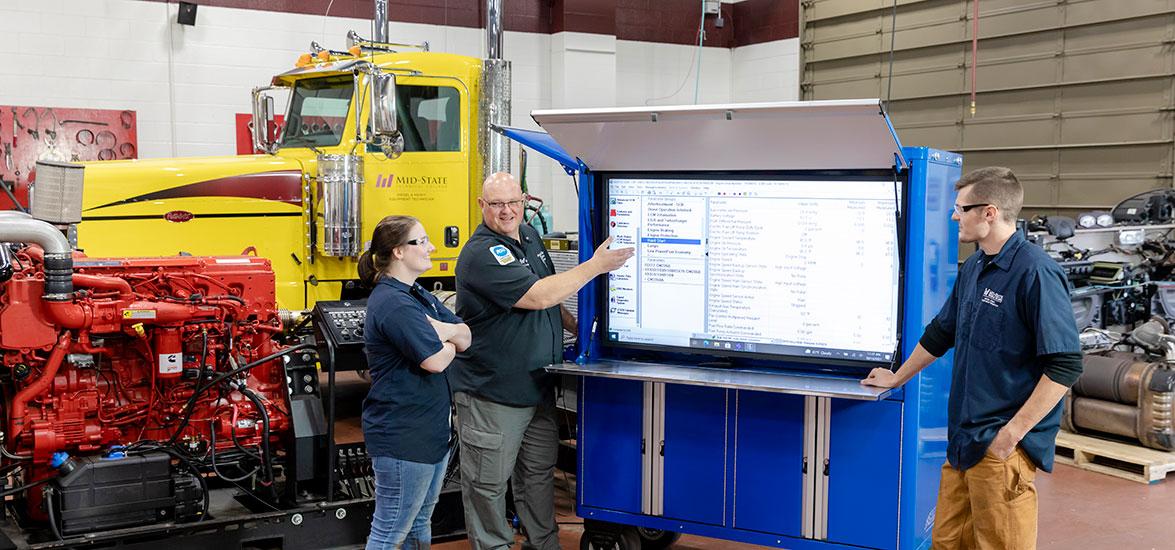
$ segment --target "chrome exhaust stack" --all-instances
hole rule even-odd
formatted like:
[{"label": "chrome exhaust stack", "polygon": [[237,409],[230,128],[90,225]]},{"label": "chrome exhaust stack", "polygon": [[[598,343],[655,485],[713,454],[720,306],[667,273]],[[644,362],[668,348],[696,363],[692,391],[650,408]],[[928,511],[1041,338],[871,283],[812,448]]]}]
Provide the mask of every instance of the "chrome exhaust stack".
[{"label": "chrome exhaust stack", "polygon": [[486,175],[498,172],[509,172],[511,168],[511,150],[510,139],[490,129],[494,126],[505,126],[511,123],[511,65],[509,61],[502,59],[503,32],[502,25],[502,0],[486,0],[486,24],[487,58],[483,63],[483,75],[479,105],[479,134],[480,140],[479,153],[481,157],[484,174],[475,184],[480,185]]}]

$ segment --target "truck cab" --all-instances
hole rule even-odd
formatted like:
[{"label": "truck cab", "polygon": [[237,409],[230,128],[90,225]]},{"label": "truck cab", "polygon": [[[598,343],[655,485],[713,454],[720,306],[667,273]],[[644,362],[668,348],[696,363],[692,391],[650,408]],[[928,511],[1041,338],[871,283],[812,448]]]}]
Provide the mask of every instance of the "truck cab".
[{"label": "truck cab", "polygon": [[[300,310],[355,290],[357,258],[367,248],[374,225],[386,215],[403,214],[419,218],[436,246],[433,268],[422,276],[422,282],[449,284],[461,246],[480,220],[480,210],[473,208],[483,177],[481,104],[484,63],[481,59],[445,53],[373,51],[356,47],[347,52],[323,52],[274,77],[270,86],[254,91],[254,133],[261,155],[116,161],[85,163],[82,220],[77,229],[77,245],[89,255],[103,257],[190,254],[195,256],[255,255],[271,259],[276,278],[278,308]],[[271,132],[268,96],[288,93],[285,125]],[[373,106],[377,117],[394,115],[396,139],[388,139],[372,127]],[[338,186],[338,177],[349,178],[350,185]]]}]

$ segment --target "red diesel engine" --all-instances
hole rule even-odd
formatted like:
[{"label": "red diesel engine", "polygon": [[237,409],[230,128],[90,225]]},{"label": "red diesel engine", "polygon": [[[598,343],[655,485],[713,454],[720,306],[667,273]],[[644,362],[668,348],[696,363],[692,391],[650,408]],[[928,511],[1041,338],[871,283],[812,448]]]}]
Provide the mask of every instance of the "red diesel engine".
[{"label": "red diesel engine", "polygon": [[[174,486],[175,474],[162,480],[173,494],[188,494],[187,500],[205,500],[208,488],[202,476],[212,471],[221,479],[267,487],[274,481],[274,461],[291,423],[284,362],[292,349],[277,343],[283,328],[275,303],[274,275],[268,260],[254,257],[88,258],[80,254],[47,253],[40,245],[0,245],[0,324],[0,390],[3,394],[2,470],[19,473],[27,488],[28,514],[35,518],[48,517],[54,526],[73,533],[100,526],[53,516],[97,504],[71,500],[66,481],[79,467],[110,468],[110,460],[127,459],[126,475],[145,477],[152,466],[186,471],[188,488]],[[129,507],[117,518],[92,518],[103,527],[144,523],[145,514],[169,515],[157,506],[146,512]],[[203,506],[188,502],[176,508],[174,520],[194,519],[204,513]],[[43,503],[40,490],[31,490],[39,481],[54,478],[57,502]]]}]

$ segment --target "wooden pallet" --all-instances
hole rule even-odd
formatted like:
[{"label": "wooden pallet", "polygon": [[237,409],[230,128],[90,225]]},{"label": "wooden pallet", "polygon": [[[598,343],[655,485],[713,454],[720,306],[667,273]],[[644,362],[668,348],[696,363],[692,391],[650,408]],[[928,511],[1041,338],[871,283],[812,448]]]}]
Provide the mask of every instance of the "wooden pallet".
[{"label": "wooden pallet", "polygon": [[1060,431],[1056,440],[1056,462],[1141,483],[1153,484],[1163,480],[1169,472],[1175,471],[1175,452],[1165,452],[1143,447]]}]

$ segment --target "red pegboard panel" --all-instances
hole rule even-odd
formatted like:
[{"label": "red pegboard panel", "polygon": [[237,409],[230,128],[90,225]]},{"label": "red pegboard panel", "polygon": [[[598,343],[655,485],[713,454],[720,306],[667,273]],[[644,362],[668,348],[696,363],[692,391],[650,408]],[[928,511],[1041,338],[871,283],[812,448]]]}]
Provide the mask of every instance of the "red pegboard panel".
[{"label": "red pegboard panel", "polygon": [[[262,152],[254,149],[251,135],[252,128],[251,123],[252,115],[247,113],[235,113],[236,154],[241,155],[248,155]],[[275,115],[270,127],[270,136],[271,142],[280,134],[284,118],[284,115]]]},{"label": "red pegboard panel", "polygon": [[[0,105],[0,178],[22,204],[27,206],[29,181],[35,181],[35,162],[40,159],[67,161],[109,160],[138,158],[137,117],[134,110],[114,110]],[[0,209],[12,209],[13,205],[7,194],[0,191]]]}]

